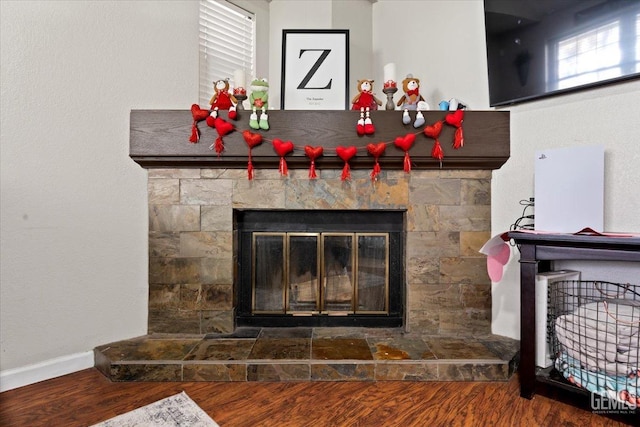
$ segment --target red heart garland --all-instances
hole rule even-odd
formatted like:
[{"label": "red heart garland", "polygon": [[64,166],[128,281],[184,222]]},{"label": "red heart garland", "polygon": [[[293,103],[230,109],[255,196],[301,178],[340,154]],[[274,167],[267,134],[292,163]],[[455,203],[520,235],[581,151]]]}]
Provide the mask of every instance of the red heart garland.
[{"label": "red heart garland", "polygon": [[453,145],[454,149],[458,149],[464,146],[464,140],[463,129],[464,128],[460,127],[456,129],[454,136],[454,141]]},{"label": "red heart garland", "polygon": [[350,178],[350,171],[349,160],[356,155],[357,149],[353,146],[348,147],[338,146],[336,150],[337,155],[345,162],[340,180],[344,181]]},{"label": "red heart garland", "polygon": [[429,125],[425,127],[423,133],[424,131],[425,136],[432,138],[438,138],[440,134],[443,127],[443,123],[442,121],[438,121],[432,125]]},{"label": "red heart garland", "polygon": [[394,144],[397,147],[401,149],[405,152],[404,161],[404,171],[408,174],[411,170],[411,162],[410,157],[408,152],[413,144],[415,140],[415,134],[410,133],[405,135],[404,137],[396,137]]},{"label": "red heart garland", "polygon": [[376,181],[377,177],[381,170],[378,159],[384,152],[386,148],[386,144],[383,142],[376,144],[371,143],[366,146],[368,153],[374,157],[375,161],[373,169],[371,176],[372,181]]},{"label": "red heart garland", "polygon": [[230,123],[219,117],[217,117],[214,121],[214,126],[219,136],[224,136],[228,134],[234,130],[234,126]]},{"label": "red heart garland", "polygon": [[194,104],[191,106],[191,110],[194,121],[201,121],[206,119],[209,115],[209,111],[201,109],[198,104]]},{"label": "red heart garland", "polygon": [[209,113],[207,110],[202,110],[198,104],[192,104],[191,109],[193,119],[191,136],[190,136],[189,140],[191,143],[195,143],[199,142],[200,136],[200,132],[197,126],[197,122],[204,120],[208,117]]},{"label": "red heart garland", "polygon": [[262,143],[262,135],[245,130],[242,134],[245,141],[249,146],[248,165],[248,179],[252,181],[254,174],[254,170],[252,162],[252,148]]},{"label": "red heart garland", "polygon": [[247,130],[245,130],[242,134],[246,142],[250,148],[253,148],[258,145],[262,143],[262,135],[257,133],[253,133]]},{"label": "red heart garland", "polygon": [[461,127],[464,117],[464,110],[459,109],[452,113],[447,114],[445,118],[445,121],[449,124],[456,127],[457,128]]},{"label": "red heart garland", "polygon": [[279,171],[281,175],[286,176],[288,173],[288,169],[285,158],[286,154],[290,153],[294,148],[293,142],[287,141],[285,142],[277,138],[273,140],[273,146],[275,151],[280,157]]},{"label": "red heart garland", "polygon": [[305,154],[310,158],[311,162],[309,172],[309,178],[313,179],[317,178],[315,166],[315,160],[323,154],[323,147],[319,146],[317,147],[313,147],[308,145],[304,147]]},{"label": "red heart garland", "polygon": [[440,164],[442,164],[442,159],[444,158],[444,154],[442,148],[438,139],[436,138],[434,142],[434,144],[431,151],[431,156],[436,159],[440,161]]}]

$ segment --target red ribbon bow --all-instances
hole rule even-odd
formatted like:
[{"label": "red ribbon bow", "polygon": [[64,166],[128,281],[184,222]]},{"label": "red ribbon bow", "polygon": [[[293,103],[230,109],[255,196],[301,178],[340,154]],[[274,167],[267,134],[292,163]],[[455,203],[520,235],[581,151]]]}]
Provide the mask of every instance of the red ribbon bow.
[{"label": "red ribbon bow", "polygon": [[409,96],[414,95],[419,95],[419,89],[414,89],[413,90],[409,90],[405,93]]}]

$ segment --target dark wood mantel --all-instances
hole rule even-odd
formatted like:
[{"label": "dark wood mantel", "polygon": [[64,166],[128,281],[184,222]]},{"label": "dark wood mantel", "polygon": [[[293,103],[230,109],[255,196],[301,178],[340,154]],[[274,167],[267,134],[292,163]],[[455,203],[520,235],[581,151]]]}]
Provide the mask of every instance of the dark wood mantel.
[{"label": "dark wood mantel", "polygon": [[[278,168],[279,158],[274,151],[270,141],[276,138],[294,143],[296,149],[286,157],[288,168],[309,168],[309,158],[305,156],[303,147],[307,145],[324,147],[326,153],[316,161],[316,168],[342,168],[344,162],[334,154],[337,146],[355,146],[358,154],[348,162],[352,168],[371,168],[374,160],[366,151],[366,144],[384,142],[389,143],[380,163],[383,169],[390,168],[402,171],[404,152],[393,145],[394,138],[411,133],[416,133],[416,140],[409,152],[413,169],[439,169],[442,165],[430,155],[434,140],[423,135],[424,126],[416,130],[412,124],[403,125],[401,111],[372,111],[371,116],[376,130],[373,135],[358,136],[356,132],[356,124],[359,117],[359,111],[295,111],[275,110],[269,112],[270,129],[266,131],[255,131],[249,128],[249,111],[239,111],[237,121],[230,121],[237,130],[223,137],[225,149],[220,156],[209,148],[217,136],[217,132],[203,121],[198,124],[201,134],[201,141],[195,145],[188,141],[191,133],[192,117],[190,110],[132,110],[130,117],[130,157],[144,168],[172,167],[247,168],[248,148],[241,134],[243,130],[262,133],[265,142],[251,150],[254,168]],[[509,111],[477,111],[467,110],[463,121],[464,147],[455,151],[452,146],[455,127],[445,124],[440,135],[440,142],[444,152],[443,169],[498,169],[508,160],[510,153],[510,120]],[[449,111],[428,111],[424,113],[427,125],[443,120]],[[228,113],[224,110],[219,116],[226,119]],[[411,118],[415,118],[415,112],[411,112]]]}]

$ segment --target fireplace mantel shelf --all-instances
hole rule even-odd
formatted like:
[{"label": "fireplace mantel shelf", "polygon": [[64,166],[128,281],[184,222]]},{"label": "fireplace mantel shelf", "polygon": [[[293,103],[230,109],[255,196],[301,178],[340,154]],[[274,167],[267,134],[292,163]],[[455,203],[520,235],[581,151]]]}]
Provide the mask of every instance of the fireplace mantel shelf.
[{"label": "fireplace mantel shelf", "polygon": [[[337,146],[355,146],[358,154],[349,161],[351,168],[358,169],[372,168],[375,159],[366,151],[366,144],[385,142],[388,147],[379,160],[381,167],[402,170],[405,153],[393,144],[394,139],[410,133],[416,134],[416,140],[409,152],[412,169],[498,169],[508,160],[510,153],[510,117],[508,111],[465,111],[463,126],[464,146],[456,151],[452,146],[455,128],[445,123],[439,138],[444,154],[442,164],[430,156],[434,140],[423,135],[424,126],[416,129],[412,125],[416,112],[410,112],[412,120],[408,125],[402,124],[402,111],[374,111],[370,113],[376,132],[372,135],[357,136],[356,125],[359,115],[359,111],[305,111],[275,110],[269,112],[270,129],[266,131],[253,131],[248,125],[250,111],[239,111],[237,120],[231,122],[236,130],[223,137],[224,150],[220,156],[209,148],[219,134],[203,121],[198,124],[201,135],[199,143],[193,144],[189,142],[193,120],[190,110],[132,110],[130,118],[130,157],[144,168],[247,168],[249,149],[241,134],[245,130],[263,134],[264,142],[252,150],[252,161],[255,168],[278,168],[280,159],[269,142],[276,138],[294,143],[296,149],[285,157],[289,168],[309,168],[310,161],[302,148],[307,145],[324,147],[325,154],[316,160],[316,168],[343,168],[344,162],[334,153]],[[426,125],[442,121],[449,111],[425,111]],[[224,110],[220,115],[225,120],[228,114]]]}]

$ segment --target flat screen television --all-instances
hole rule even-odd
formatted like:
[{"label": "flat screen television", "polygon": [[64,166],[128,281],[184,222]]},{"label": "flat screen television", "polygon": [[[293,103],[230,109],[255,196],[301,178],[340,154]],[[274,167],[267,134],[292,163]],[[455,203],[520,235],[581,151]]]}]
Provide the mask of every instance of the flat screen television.
[{"label": "flat screen television", "polygon": [[504,106],[632,79],[640,79],[640,0],[484,0],[485,20],[490,102],[490,106]]}]

